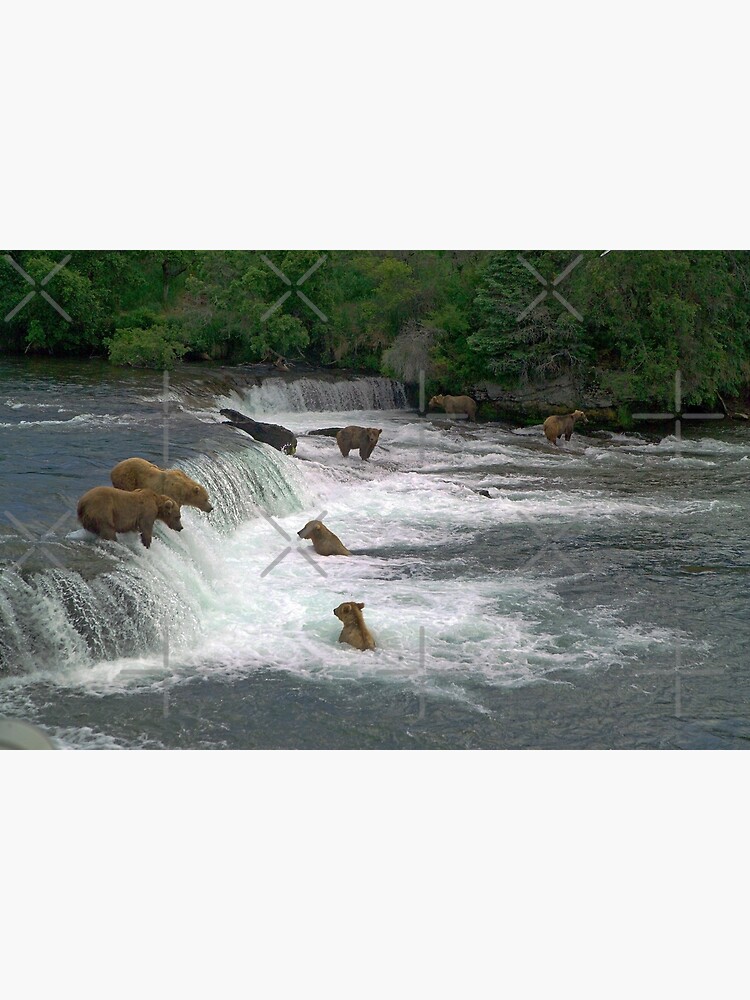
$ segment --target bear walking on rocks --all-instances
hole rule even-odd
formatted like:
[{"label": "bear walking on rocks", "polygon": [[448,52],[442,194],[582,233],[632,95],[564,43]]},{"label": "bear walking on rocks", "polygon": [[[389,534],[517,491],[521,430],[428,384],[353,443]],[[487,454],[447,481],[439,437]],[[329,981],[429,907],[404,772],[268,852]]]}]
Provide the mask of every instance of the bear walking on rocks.
[{"label": "bear walking on rocks", "polygon": [[85,529],[107,540],[115,540],[118,532],[140,532],[142,544],[148,549],[151,545],[154,521],[160,519],[173,530],[181,531],[180,506],[170,496],[156,494],[152,489],[140,489],[128,491],[110,487],[95,487],[83,495],[78,502],[77,515],[80,522]]},{"label": "bear walking on rocks", "polygon": [[544,433],[548,441],[556,445],[559,438],[564,435],[566,442],[570,440],[577,420],[581,420],[582,423],[588,423],[584,412],[580,410],[575,410],[572,414],[562,415],[550,415],[544,422],[543,427]]},{"label": "bear walking on rocks", "polygon": [[209,501],[208,494],[204,487],[193,480],[180,470],[164,470],[150,462],[140,458],[129,458],[116,465],[111,472],[111,480],[114,487],[121,490],[128,491],[147,489],[169,497],[179,505],[193,506],[210,513],[214,508]]},{"label": "bear walking on rocks", "polygon": [[447,415],[466,413],[469,421],[476,423],[476,415],[477,403],[470,397],[465,395],[459,396],[444,395],[440,394],[432,397],[429,402],[428,406],[438,406],[443,407]]},{"label": "bear walking on rocks", "polygon": [[348,457],[350,450],[359,449],[360,458],[364,461],[368,460],[378,442],[382,429],[369,428],[353,425],[340,429],[335,436],[343,457]]},{"label": "bear walking on rocks", "polygon": [[334,609],[333,613],[343,622],[344,626],[338,640],[341,643],[347,643],[360,650],[374,649],[376,645],[373,637],[366,625],[361,611],[365,607],[364,603],[344,602]]},{"label": "bear walking on rocks", "polygon": [[332,532],[319,520],[311,520],[297,533],[300,538],[311,540],[316,553],[325,556],[336,555],[347,556],[351,555],[350,551],[346,548],[337,536]]}]

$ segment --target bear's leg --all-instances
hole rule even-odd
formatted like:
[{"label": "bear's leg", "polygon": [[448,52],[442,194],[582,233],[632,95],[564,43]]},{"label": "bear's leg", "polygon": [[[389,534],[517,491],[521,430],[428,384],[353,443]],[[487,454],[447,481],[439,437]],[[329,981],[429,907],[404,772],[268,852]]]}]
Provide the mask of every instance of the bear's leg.
[{"label": "bear's leg", "polygon": [[572,433],[573,432],[569,432],[565,434],[565,438],[566,442],[570,441]]},{"label": "bear's leg", "polygon": [[364,461],[368,460],[372,450],[368,448],[370,447],[366,445],[361,447],[360,447],[359,451],[360,459]]},{"label": "bear's leg", "polygon": [[[101,538],[105,540],[116,541],[116,533],[113,527],[108,524],[98,525],[95,533]],[[90,527],[86,530],[92,530]]]},{"label": "bear's leg", "polygon": [[134,530],[140,531],[141,540],[144,547],[149,548],[151,544],[153,535],[153,520],[149,518],[138,520]]}]

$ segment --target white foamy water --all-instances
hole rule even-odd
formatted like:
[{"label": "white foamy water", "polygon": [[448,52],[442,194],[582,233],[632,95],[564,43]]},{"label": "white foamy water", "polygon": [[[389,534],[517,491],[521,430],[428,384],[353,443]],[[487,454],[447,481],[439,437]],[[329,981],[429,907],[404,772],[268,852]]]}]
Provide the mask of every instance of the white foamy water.
[{"label": "white foamy water", "polygon": [[[10,571],[0,592],[1,635],[15,657],[16,677],[0,691],[0,708],[21,704],[26,684],[40,682],[97,697],[161,692],[202,680],[237,680],[264,671],[340,687],[364,681],[400,686],[487,714],[482,691],[516,688],[668,662],[677,641],[688,645],[693,666],[714,662],[712,639],[650,610],[674,569],[666,559],[664,537],[680,537],[674,562],[700,560],[686,551],[691,537],[709,536],[715,519],[732,515],[730,502],[709,491],[692,492],[680,476],[699,475],[715,455],[741,462],[743,446],[720,441],[691,443],[691,456],[679,455],[669,440],[654,444],[637,435],[576,436],[567,448],[551,448],[538,428],[512,429],[450,421],[437,414],[427,421],[409,410],[389,379],[359,385],[283,383],[279,380],[217,403],[290,428],[299,438],[296,457],[284,456],[235,429],[179,465],[206,486],[216,509],[209,515],[183,508],[183,533],[161,529],[149,552],[131,535],[109,544],[71,530],[66,543],[73,555],[109,559],[100,573],[52,569],[29,579]],[[341,455],[334,438],[309,434],[313,430],[352,423],[384,429],[370,462]],[[332,609],[345,600],[359,600],[378,647],[363,654],[337,642],[341,626]],[[295,534],[308,520],[320,516],[354,554],[348,558],[319,556]],[[60,727],[55,735],[64,746],[119,746],[102,723],[87,727]],[[136,737],[128,745],[159,745],[151,736]],[[214,423],[217,413],[202,409],[200,419]],[[654,596],[647,596],[644,582],[654,577]]]},{"label": "white foamy water", "polygon": [[[42,673],[57,683],[103,692],[216,673],[234,675],[261,667],[327,677],[396,676],[426,685],[459,682],[475,674],[488,683],[513,684],[541,679],[551,670],[612,666],[624,662],[635,649],[656,640],[648,631],[635,635],[610,621],[595,627],[585,613],[569,622],[580,640],[556,649],[553,628],[539,628],[540,618],[549,617],[549,587],[534,571],[506,574],[488,571],[476,577],[439,574],[442,547],[471,547],[482,532],[572,519],[578,523],[694,514],[702,504],[687,500],[666,508],[659,500],[618,500],[587,490],[572,496],[563,489],[495,491],[491,502],[475,492],[473,468],[522,461],[556,463],[557,454],[527,457],[496,440],[503,432],[476,431],[467,439],[463,428],[426,426],[399,411],[278,414],[300,434],[297,458],[286,457],[261,444],[247,454],[218,454],[182,464],[208,487],[216,509],[210,516],[184,508],[181,535],[158,528],[159,538],[147,552],[133,534],[113,543],[94,541],[79,530],[69,538],[119,558],[117,573],[89,582],[51,570],[38,590],[53,647],[64,652],[57,666]],[[135,656],[96,659],[65,611],[72,599],[96,622],[98,606],[111,607],[129,594],[130,608],[123,640],[134,644],[146,631],[156,648]],[[383,442],[369,463],[341,456],[333,437],[303,436],[304,428],[354,421],[384,425]],[[364,654],[336,642],[341,627],[332,609],[346,599],[366,602],[365,617],[377,640],[378,650]],[[322,515],[354,554],[351,558],[321,558],[295,534],[308,519]],[[166,669],[158,638],[165,621],[169,627],[170,661]],[[106,644],[106,622],[101,623],[98,645]]]}]

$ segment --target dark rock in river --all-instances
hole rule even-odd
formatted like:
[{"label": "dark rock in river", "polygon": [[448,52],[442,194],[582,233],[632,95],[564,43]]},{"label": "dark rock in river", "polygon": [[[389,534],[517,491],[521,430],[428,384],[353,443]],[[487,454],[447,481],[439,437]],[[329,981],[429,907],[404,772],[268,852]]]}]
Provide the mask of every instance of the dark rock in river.
[{"label": "dark rock in river", "polygon": [[335,437],[342,428],[340,427],[329,427],[314,430],[307,432],[307,436],[312,436],[316,435],[323,436]]},{"label": "dark rock in river", "polygon": [[286,454],[295,455],[297,440],[294,434],[283,426],[256,421],[238,411],[230,409],[221,409],[220,413],[229,419],[225,422],[246,432],[256,441],[268,444]]}]

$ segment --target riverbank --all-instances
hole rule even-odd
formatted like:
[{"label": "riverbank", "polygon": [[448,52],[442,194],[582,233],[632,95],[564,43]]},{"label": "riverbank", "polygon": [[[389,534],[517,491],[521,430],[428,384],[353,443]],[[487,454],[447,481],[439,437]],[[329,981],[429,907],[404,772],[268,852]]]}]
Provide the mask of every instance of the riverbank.
[{"label": "riverbank", "polygon": [[[505,426],[529,427],[542,423],[547,416],[583,409],[587,416],[589,430],[622,433],[647,427],[657,433],[664,426],[663,421],[650,423],[633,419],[633,414],[640,412],[669,412],[674,406],[660,401],[623,401],[603,393],[577,387],[571,380],[562,378],[543,383],[510,387],[486,380],[477,382],[466,388],[428,382],[425,403],[436,392],[458,393],[465,392],[478,402],[477,418],[480,423],[495,422]],[[288,362],[289,370],[281,371],[272,363],[230,365],[207,361],[191,361],[177,363],[168,373],[169,384],[180,386],[180,392],[195,403],[207,403],[219,396],[240,397],[254,387],[284,386],[311,380],[322,386],[341,386],[366,379],[384,379],[401,384],[373,368],[322,367],[300,362]],[[101,358],[85,359],[9,356],[0,359],[7,369],[27,372],[31,377],[46,376],[65,378],[86,369],[90,382],[112,380],[136,384],[146,380],[163,383],[163,373],[149,369],[116,366]],[[750,414],[750,389],[749,385],[742,395],[718,397],[713,407],[689,407],[690,412],[721,412],[729,419],[743,420],[743,414]],[[407,382],[403,387],[409,405],[418,410],[420,405],[419,385]]]}]

